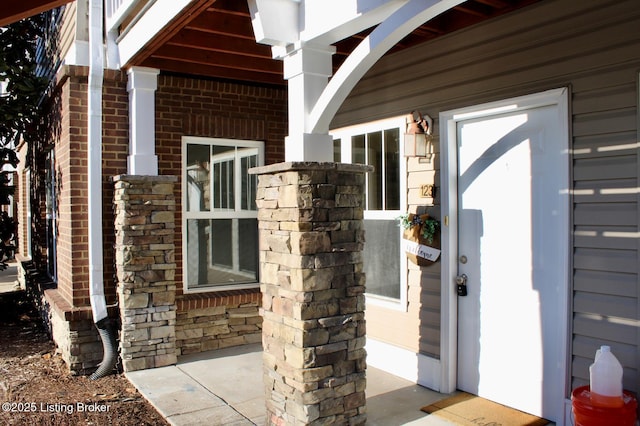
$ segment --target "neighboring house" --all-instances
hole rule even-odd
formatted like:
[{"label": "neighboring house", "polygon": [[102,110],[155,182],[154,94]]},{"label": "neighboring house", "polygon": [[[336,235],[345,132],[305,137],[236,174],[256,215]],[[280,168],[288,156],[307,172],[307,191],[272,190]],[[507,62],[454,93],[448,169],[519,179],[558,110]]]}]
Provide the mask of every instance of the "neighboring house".
[{"label": "neighboring house", "polygon": [[[462,389],[568,425],[571,390],[588,382],[588,368],[599,345],[608,344],[624,366],[624,388],[640,392],[639,178],[640,12],[635,1],[573,1],[569,0],[434,2],[404,1],[345,1],[328,23],[310,18],[317,3],[303,0],[309,15],[298,15],[299,1],[231,1],[107,2],[106,19],[96,18],[90,0],[77,0],[60,11],[50,49],[57,53],[42,140],[21,146],[21,236],[25,280],[36,277],[54,338],[73,372],[90,373],[102,358],[101,343],[92,324],[92,281],[102,281],[110,316],[122,320],[120,350],[126,370],[173,364],[181,354],[261,341],[256,183],[249,168],[284,161],[333,161],[374,165],[366,186],[364,267],[367,277],[367,363],[442,392]],[[421,268],[406,259],[396,218],[407,211],[431,214],[442,221],[441,259]],[[435,120],[426,156],[409,156],[405,146],[405,116],[416,109]],[[101,144],[100,200],[92,200],[91,137],[95,124]],[[140,222],[129,187],[148,193],[158,222]],[[105,64],[90,56],[92,34],[102,34],[104,20],[108,34]],[[93,124],[89,106],[97,89],[99,117]],[[149,282],[159,282],[162,289],[141,295],[137,290]],[[101,204],[97,244],[91,211]],[[466,296],[457,296],[456,279],[466,279]],[[330,82],[332,45],[337,47],[333,71],[342,65]],[[271,59],[272,50],[254,40],[270,44],[285,63]],[[270,10],[277,16],[275,29],[268,28]],[[427,21],[439,7],[444,14]],[[138,263],[138,271],[120,268]],[[306,16],[305,27],[295,21]]]}]

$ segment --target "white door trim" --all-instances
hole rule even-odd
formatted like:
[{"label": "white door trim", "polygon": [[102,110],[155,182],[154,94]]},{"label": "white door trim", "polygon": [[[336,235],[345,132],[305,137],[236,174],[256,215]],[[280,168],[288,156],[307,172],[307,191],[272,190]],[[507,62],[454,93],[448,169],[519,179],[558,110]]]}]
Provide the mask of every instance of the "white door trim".
[{"label": "white door trim", "polygon": [[[530,95],[443,112],[439,115],[441,151],[441,187],[443,227],[442,231],[441,310],[441,392],[448,393],[455,391],[457,379],[457,296],[454,285],[458,266],[458,235],[457,140],[457,122],[466,119],[546,106],[557,106],[562,119],[561,125],[563,153],[566,157],[564,174],[567,187],[565,208],[562,213],[565,217],[566,248],[563,261],[565,275],[568,283],[570,278],[570,237],[569,160],[569,119],[568,88],[560,88]],[[567,287],[567,291],[562,296],[562,305],[566,307],[566,315],[562,315],[562,322],[557,325],[567,331],[567,343],[562,349],[562,357],[565,361],[561,368],[567,385],[568,363],[569,316],[569,292]]]}]

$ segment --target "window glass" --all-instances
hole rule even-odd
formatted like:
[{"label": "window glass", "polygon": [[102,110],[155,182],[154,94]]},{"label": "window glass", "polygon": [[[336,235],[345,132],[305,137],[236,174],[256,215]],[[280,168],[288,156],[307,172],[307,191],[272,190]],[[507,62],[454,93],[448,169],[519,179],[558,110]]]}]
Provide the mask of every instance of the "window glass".
[{"label": "window glass", "polygon": [[351,163],[358,164],[367,164],[366,160],[365,151],[365,135],[356,135],[351,138],[352,143],[351,152],[352,154]]},{"label": "window glass", "polygon": [[196,138],[185,138],[184,205],[185,228],[184,249],[185,256],[184,267],[187,290],[218,289],[241,286],[255,286],[258,281],[258,238],[256,198],[257,176],[248,174],[249,169],[262,164],[263,148],[262,143],[249,141],[236,141]]},{"label": "window glass", "polygon": [[258,166],[258,154],[241,157],[241,172],[240,170],[241,178],[241,210],[257,210],[256,201],[257,176],[248,174],[249,169]]},{"label": "window glass", "polygon": [[221,146],[213,145],[213,152],[212,160],[213,170],[213,187],[212,196],[214,209],[233,209],[235,205],[235,178],[234,174],[235,156],[235,147]]},{"label": "window glass", "polygon": [[210,152],[210,146],[206,145],[197,145],[189,144],[187,148],[186,178],[187,182],[186,203],[186,209],[191,212],[204,211],[209,211],[210,194],[210,187],[209,164],[211,155]]},{"label": "window glass", "polygon": [[364,226],[366,238],[366,242],[363,255],[365,260],[364,264],[364,268],[366,276],[366,289],[369,294],[373,294],[394,299],[400,299],[400,275],[399,266],[400,240],[398,237],[398,226],[396,221],[392,220],[364,220]]},{"label": "window glass", "polygon": [[382,196],[383,192],[383,180],[384,176],[383,159],[383,147],[382,132],[367,133],[367,149],[368,159],[367,164],[374,166],[373,172],[368,173],[367,204],[369,210],[382,210],[383,202]]},{"label": "window glass", "polygon": [[56,176],[56,165],[55,152],[52,148],[47,155],[46,160],[46,174],[45,178],[46,190],[45,198],[46,210],[46,226],[47,264],[47,272],[52,280],[57,281],[57,226],[58,204],[58,188]]},{"label": "window glass", "polygon": [[400,139],[399,141],[400,134],[399,129],[389,129],[384,131],[384,139],[385,147],[384,151],[385,161],[385,210],[400,210]]},{"label": "window glass", "polygon": [[[396,302],[406,300],[406,291],[405,278],[401,272],[406,261],[401,249],[401,230],[396,219],[401,213],[402,197],[406,192],[405,183],[401,180],[403,164],[402,158],[400,136],[405,124],[402,117],[333,131],[334,141],[334,159],[340,155],[342,161],[373,166],[374,170],[366,175],[366,209],[364,213],[364,227],[366,234],[366,241],[364,251],[364,267],[366,275],[366,288],[367,294],[382,300]],[[351,142],[345,145],[343,141]]]},{"label": "window glass", "polygon": [[338,163],[342,162],[342,158],[341,156],[342,152],[341,147],[341,139],[334,139],[333,143],[334,145],[334,162]]}]

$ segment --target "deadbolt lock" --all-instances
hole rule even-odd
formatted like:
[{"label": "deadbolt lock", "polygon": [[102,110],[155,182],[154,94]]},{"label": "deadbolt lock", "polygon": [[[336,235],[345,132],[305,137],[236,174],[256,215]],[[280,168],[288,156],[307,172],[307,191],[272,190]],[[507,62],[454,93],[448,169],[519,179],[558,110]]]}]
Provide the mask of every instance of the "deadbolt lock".
[{"label": "deadbolt lock", "polygon": [[460,296],[467,296],[468,292],[467,291],[467,280],[468,278],[466,274],[461,274],[456,277],[457,295]]}]

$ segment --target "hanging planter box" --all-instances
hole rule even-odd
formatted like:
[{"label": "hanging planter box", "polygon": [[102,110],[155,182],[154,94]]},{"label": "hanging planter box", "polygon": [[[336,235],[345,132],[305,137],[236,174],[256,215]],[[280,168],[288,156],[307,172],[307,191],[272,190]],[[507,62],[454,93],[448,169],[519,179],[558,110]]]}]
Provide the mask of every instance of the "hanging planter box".
[{"label": "hanging planter box", "polygon": [[429,217],[427,214],[423,215],[408,214],[408,215],[400,217],[401,224],[404,228],[402,246],[407,255],[407,259],[420,266],[427,266],[437,261],[440,255],[440,240],[439,235],[440,225],[438,221]]}]

